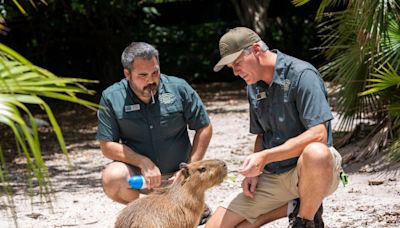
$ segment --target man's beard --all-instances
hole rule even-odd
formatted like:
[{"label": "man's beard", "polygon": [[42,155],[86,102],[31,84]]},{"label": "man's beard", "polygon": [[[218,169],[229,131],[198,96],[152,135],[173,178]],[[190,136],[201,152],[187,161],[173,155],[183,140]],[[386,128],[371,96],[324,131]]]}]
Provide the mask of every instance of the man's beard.
[{"label": "man's beard", "polygon": [[129,80],[129,84],[131,89],[137,96],[142,97],[152,98],[156,93],[158,89],[158,85],[156,83],[152,83],[145,86],[141,89],[138,88],[140,87],[134,86],[136,85]]},{"label": "man's beard", "polygon": [[151,94],[155,94],[157,91],[157,87],[158,87],[156,83],[154,83],[146,85],[143,89],[144,93],[146,90],[151,97]]},{"label": "man's beard", "polygon": [[153,84],[150,84],[144,87],[144,91],[148,91],[150,95],[152,103],[154,104],[155,103],[155,99],[154,96],[157,91],[157,87],[158,87],[156,83],[151,83]]}]

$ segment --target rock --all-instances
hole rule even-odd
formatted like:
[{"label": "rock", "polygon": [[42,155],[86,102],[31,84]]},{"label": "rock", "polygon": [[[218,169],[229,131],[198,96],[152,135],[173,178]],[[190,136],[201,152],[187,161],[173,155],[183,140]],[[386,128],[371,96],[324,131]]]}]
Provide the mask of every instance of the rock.
[{"label": "rock", "polygon": [[380,185],[384,183],[384,180],[368,180],[368,185]]}]

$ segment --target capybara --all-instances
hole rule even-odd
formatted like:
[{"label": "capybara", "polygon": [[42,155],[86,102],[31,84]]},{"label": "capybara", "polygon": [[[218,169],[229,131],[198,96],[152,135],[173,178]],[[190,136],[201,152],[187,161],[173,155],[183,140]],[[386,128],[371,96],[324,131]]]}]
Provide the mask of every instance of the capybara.
[{"label": "capybara", "polygon": [[226,163],[220,160],[203,160],[188,164],[181,163],[179,172],[176,179],[172,185],[154,192],[144,197],[138,199],[130,203],[122,210],[115,223],[115,228],[192,228],[197,226],[200,220],[201,215],[204,209],[205,201],[204,199],[206,190],[218,184],[222,183],[227,174],[227,168]]}]

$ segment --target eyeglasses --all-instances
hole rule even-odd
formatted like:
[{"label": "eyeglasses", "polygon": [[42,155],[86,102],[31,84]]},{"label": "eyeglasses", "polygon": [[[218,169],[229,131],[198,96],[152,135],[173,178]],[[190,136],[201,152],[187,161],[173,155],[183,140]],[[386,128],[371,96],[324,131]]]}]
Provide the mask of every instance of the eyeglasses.
[{"label": "eyeglasses", "polygon": [[240,64],[243,59],[244,56],[249,55],[252,51],[252,46],[248,46],[250,47],[246,47],[238,58],[237,58],[231,63],[226,65],[231,68],[234,66],[236,66]]}]

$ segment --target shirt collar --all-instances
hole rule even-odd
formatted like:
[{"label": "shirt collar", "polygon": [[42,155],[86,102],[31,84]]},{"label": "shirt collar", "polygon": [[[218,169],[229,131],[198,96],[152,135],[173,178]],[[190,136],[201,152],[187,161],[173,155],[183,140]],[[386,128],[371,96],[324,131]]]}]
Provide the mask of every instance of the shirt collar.
[{"label": "shirt collar", "polygon": [[165,93],[166,90],[164,81],[166,80],[165,75],[160,73],[160,84],[158,90],[158,94],[162,94]]},{"label": "shirt collar", "polygon": [[285,77],[285,73],[286,65],[285,57],[283,53],[276,49],[272,50],[270,50],[278,55],[276,60],[275,67],[272,84],[274,84],[283,85]]},{"label": "shirt collar", "polygon": [[123,79],[123,84],[125,88],[126,92],[131,98],[135,103],[139,103],[140,101],[136,95],[131,88],[129,84],[129,80],[126,78]]},{"label": "shirt collar", "polygon": [[272,83],[270,86],[268,84],[261,80],[256,83],[256,86],[264,88],[267,88],[275,84],[282,86],[284,84],[286,64],[285,63],[285,58],[283,54],[283,53],[276,49],[272,50],[270,50],[278,55],[276,60],[273,78]]}]

